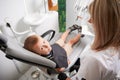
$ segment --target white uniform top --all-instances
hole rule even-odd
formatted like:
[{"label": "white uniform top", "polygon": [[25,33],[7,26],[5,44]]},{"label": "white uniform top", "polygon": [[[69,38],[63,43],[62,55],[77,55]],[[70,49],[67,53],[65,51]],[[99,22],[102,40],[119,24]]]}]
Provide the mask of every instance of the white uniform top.
[{"label": "white uniform top", "polygon": [[80,68],[77,74],[70,79],[75,80],[81,80],[81,77],[86,79],[87,80],[115,80],[117,74],[120,70],[120,51],[116,51],[111,48],[111,50],[109,47],[109,49],[97,52],[94,51],[90,49],[90,45],[86,47],[86,48],[80,56],[81,60],[81,63]]}]

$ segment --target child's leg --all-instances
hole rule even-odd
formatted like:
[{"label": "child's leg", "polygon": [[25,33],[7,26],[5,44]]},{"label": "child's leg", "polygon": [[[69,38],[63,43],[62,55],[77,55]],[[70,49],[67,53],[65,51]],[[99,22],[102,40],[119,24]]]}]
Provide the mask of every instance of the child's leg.
[{"label": "child's leg", "polygon": [[63,47],[65,45],[65,41],[70,31],[70,29],[67,30],[63,33],[58,41],[56,41],[56,43]]},{"label": "child's leg", "polygon": [[74,38],[70,39],[67,44],[70,44],[72,46],[77,43],[80,39],[81,35],[79,34],[77,34]]},{"label": "child's leg", "polygon": [[67,56],[69,56],[69,55],[72,51],[72,49],[73,51],[72,46],[80,40],[80,34],[77,34],[74,38],[70,39],[67,44],[65,44],[64,48],[67,53]]},{"label": "child's leg", "polygon": [[70,31],[70,29],[66,30],[61,36],[60,39],[63,39],[61,40],[65,41]]}]

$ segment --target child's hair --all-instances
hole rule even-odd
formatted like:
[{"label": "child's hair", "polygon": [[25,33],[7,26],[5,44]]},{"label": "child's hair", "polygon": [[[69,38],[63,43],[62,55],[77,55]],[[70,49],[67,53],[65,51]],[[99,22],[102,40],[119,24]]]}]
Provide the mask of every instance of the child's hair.
[{"label": "child's hair", "polygon": [[38,36],[36,35],[32,35],[27,38],[26,39],[24,43],[24,48],[30,51],[34,52],[33,48],[34,46],[38,41]]},{"label": "child's hair", "polygon": [[90,4],[89,9],[89,11],[91,15],[91,18],[92,20],[95,33],[95,39],[93,44],[92,47],[93,50],[103,50],[109,47],[113,47],[118,48],[120,47],[120,0],[95,0]]}]

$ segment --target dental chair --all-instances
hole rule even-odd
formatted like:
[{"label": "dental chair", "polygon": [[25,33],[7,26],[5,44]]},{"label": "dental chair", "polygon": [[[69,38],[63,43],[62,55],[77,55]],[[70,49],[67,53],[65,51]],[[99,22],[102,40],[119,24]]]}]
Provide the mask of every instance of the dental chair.
[{"label": "dental chair", "polygon": [[[46,58],[34,53],[29,51],[25,49],[21,46],[19,45],[17,41],[16,41],[11,38],[5,38],[7,37],[3,35],[5,34],[0,34],[0,50],[2,50],[6,55],[6,57],[12,60],[14,60],[12,59],[18,60],[22,62],[30,64],[38,67],[48,79],[53,80],[57,80],[57,77],[58,75],[60,73],[55,70],[56,66],[56,63]],[[75,65],[77,64],[75,63],[80,63],[80,59],[79,57],[82,52],[86,46],[88,43],[89,45],[89,41],[90,43],[93,37],[86,35],[84,36],[86,37],[81,38],[79,42],[73,47],[73,50],[72,55],[71,53],[69,57],[68,57],[70,61],[70,64],[68,66],[63,72],[68,73],[68,76],[71,77],[76,74],[78,69],[80,66],[80,64],[77,65],[78,66],[76,71],[76,68],[74,68],[74,64]],[[45,37],[47,37],[45,36],[52,33],[52,35],[49,39],[49,40],[51,44],[55,42],[60,36],[63,33],[55,34],[55,31],[54,30],[50,30],[48,31],[42,35],[40,36]],[[68,39],[75,35],[74,33],[71,33],[69,37],[68,38]],[[53,38],[55,39],[52,39]]]}]

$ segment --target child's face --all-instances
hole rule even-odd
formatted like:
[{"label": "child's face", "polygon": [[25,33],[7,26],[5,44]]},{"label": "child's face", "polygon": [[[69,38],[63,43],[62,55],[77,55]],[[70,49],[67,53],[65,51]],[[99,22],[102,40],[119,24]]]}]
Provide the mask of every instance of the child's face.
[{"label": "child's face", "polygon": [[36,51],[42,55],[46,55],[51,51],[51,47],[48,41],[44,39],[41,37],[40,36],[38,42],[35,46],[35,48],[38,50]]}]

